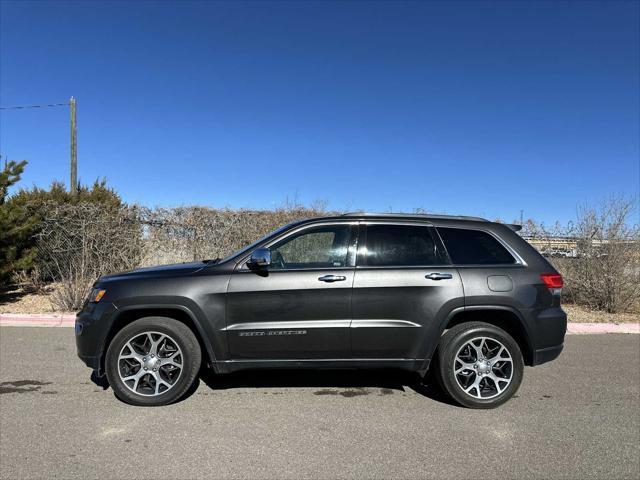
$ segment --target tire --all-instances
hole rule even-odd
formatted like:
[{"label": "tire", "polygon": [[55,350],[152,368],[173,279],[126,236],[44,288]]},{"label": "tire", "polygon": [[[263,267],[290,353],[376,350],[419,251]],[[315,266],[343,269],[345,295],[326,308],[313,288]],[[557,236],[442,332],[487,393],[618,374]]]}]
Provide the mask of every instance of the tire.
[{"label": "tire", "polygon": [[181,399],[194,383],[199,372],[202,354],[197,338],[188,326],[172,318],[160,317],[145,317],[128,324],[116,334],[109,345],[105,360],[106,375],[117,397],[127,403],[140,406],[158,406],[170,404]]},{"label": "tire", "polygon": [[438,379],[444,390],[453,400],[465,407],[479,409],[497,408],[511,398],[519,388],[523,376],[524,364],[521,351],[516,341],[505,331],[488,323],[478,322],[470,322],[455,326],[445,333],[440,342],[436,364],[436,372]]}]

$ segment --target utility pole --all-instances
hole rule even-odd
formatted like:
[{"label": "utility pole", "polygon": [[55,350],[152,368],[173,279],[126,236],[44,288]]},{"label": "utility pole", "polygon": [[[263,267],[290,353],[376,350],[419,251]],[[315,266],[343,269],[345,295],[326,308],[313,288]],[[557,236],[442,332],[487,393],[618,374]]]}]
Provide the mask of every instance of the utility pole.
[{"label": "utility pole", "polygon": [[72,95],[69,102],[70,108],[70,158],[70,191],[73,196],[77,193],[77,137],[76,114],[76,100]]}]

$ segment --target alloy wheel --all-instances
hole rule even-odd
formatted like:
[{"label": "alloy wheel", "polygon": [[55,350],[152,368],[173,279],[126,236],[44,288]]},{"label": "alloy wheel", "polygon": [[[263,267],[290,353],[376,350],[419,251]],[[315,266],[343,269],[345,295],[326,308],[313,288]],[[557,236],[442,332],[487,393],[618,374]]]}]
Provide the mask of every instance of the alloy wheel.
[{"label": "alloy wheel", "polygon": [[171,389],[178,381],[183,371],[183,354],[176,341],[167,334],[152,331],[137,334],[128,340],[122,348],[118,357],[118,373],[124,385],[130,390],[138,395],[151,396],[161,395]]},{"label": "alloy wheel", "polygon": [[474,398],[484,400],[496,397],[506,390],[513,378],[513,360],[510,352],[503,344],[494,338],[486,337],[476,337],[463,344],[456,354],[454,364],[454,375],[459,386],[466,394]]}]

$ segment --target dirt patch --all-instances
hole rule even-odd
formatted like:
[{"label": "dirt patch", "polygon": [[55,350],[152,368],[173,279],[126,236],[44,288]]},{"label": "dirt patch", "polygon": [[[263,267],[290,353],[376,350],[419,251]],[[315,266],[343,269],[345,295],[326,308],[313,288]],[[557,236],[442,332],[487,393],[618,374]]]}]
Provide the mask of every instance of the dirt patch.
[{"label": "dirt patch", "polygon": [[14,288],[11,287],[0,290],[0,313],[50,313],[56,310],[50,299],[51,292],[45,292],[39,293],[31,292],[27,292],[19,288]]}]

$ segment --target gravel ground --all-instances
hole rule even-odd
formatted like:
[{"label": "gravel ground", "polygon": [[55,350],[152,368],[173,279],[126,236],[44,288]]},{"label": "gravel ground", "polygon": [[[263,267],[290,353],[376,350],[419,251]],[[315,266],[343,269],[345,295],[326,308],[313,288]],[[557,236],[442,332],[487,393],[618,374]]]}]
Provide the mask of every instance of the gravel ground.
[{"label": "gravel ground", "polygon": [[51,301],[51,293],[25,293],[19,289],[10,287],[0,290],[0,314],[6,313],[29,314],[41,314],[52,313],[56,311],[55,307]]},{"label": "gravel ground", "polygon": [[497,410],[475,412],[449,404],[433,387],[413,389],[414,377],[396,372],[266,372],[207,378],[190,397],[170,407],[142,408],[125,405],[89,379],[89,372],[76,357],[72,329],[21,328],[1,327],[0,332],[0,478],[293,478],[521,478],[525,479],[640,478],[640,335],[569,336],[563,353],[556,362],[525,370],[524,382],[516,397]]}]

